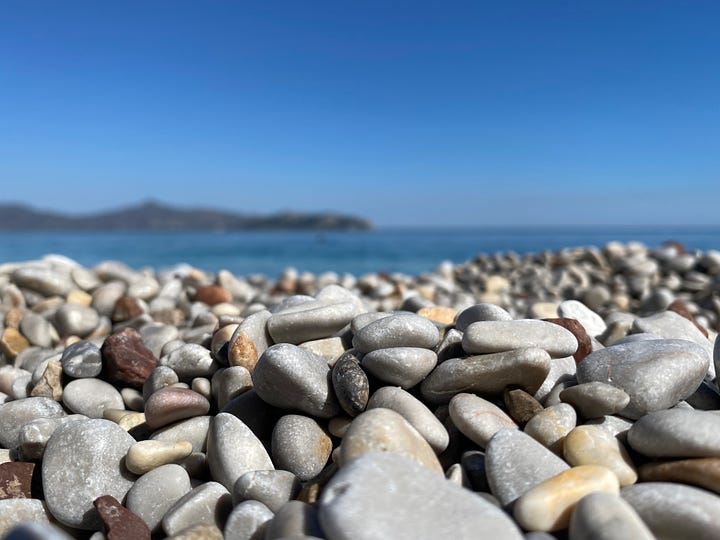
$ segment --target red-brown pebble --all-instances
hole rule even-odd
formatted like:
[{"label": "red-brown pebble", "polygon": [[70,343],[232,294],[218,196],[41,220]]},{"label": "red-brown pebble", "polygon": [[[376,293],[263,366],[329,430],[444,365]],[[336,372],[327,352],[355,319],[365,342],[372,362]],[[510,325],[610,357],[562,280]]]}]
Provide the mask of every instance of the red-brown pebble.
[{"label": "red-brown pebble", "polygon": [[137,299],[126,295],[124,295],[117,300],[111,317],[113,322],[125,321],[141,315],[144,311]]},{"label": "red-brown pebble", "polygon": [[32,481],[35,464],[27,462],[8,462],[0,464],[0,499],[21,498],[33,498],[32,493]]},{"label": "red-brown pebble", "polygon": [[144,344],[141,337],[137,331],[131,328],[124,328],[105,339],[101,351],[106,372],[109,379],[114,382],[136,388],[141,388],[144,382],[157,365],[157,361],[154,355]]},{"label": "red-brown pebble", "polygon": [[548,318],[543,320],[563,327],[572,333],[576,338],[578,343],[578,347],[573,357],[577,365],[592,351],[592,343],[590,338],[583,326],[578,320],[570,318]]},{"label": "red-brown pebble", "polygon": [[503,401],[511,418],[521,425],[527,423],[534,415],[543,410],[543,407],[533,396],[521,389],[506,389],[503,394]]},{"label": "red-brown pebble", "polygon": [[199,301],[211,306],[221,303],[232,301],[232,295],[224,287],[217,285],[205,285],[198,288],[194,298],[195,301]]},{"label": "red-brown pebble", "polygon": [[152,430],[183,419],[204,415],[209,411],[210,405],[207,399],[197,392],[184,388],[166,387],[153,393],[148,399],[145,406],[145,413],[146,423]]},{"label": "red-brown pebble", "polygon": [[94,505],[104,525],[105,535],[108,540],[150,540],[151,536],[150,530],[143,520],[123,506],[118,500],[111,496],[105,495],[95,499]]}]

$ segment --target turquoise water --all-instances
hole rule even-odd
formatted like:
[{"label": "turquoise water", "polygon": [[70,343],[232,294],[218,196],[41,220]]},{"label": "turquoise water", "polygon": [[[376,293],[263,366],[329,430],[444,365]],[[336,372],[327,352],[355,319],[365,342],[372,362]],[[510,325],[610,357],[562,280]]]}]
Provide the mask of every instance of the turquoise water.
[{"label": "turquoise water", "polygon": [[322,272],[326,271],[347,272],[357,275],[374,271],[399,272],[415,274],[433,270],[441,260],[449,260],[459,264],[482,253],[514,251],[520,254],[578,246],[602,246],[611,241],[640,241],[650,246],[657,246],[670,239],[680,241],[690,249],[720,249],[720,227],[548,227],[449,229],[380,229],[375,231],[346,233],[282,232],[168,233],[108,232],[0,233],[0,262],[23,261],[38,258],[49,253],[59,253],[70,257],[87,266],[91,266],[103,260],[119,260],[135,268],[147,267],[164,268],[183,262],[210,271],[227,269],[239,275],[260,273],[276,277],[284,268],[292,266],[301,271]]}]

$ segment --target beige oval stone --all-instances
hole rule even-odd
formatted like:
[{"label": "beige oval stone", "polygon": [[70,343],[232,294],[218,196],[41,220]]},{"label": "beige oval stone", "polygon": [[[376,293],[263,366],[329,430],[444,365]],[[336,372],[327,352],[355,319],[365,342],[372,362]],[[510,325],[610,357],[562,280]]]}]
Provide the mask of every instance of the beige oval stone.
[{"label": "beige oval stone", "polygon": [[7,359],[12,360],[19,353],[30,346],[30,344],[27,340],[16,328],[10,327],[5,328],[0,339],[0,349]]},{"label": "beige oval stone", "polygon": [[125,462],[128,469],[135,474],[142,475],[160,466],[180,461],[192,453],[192,444],[187,441],[170,442],[154,440],[146,440],[135,443],[131,446],[128,451]]},{"label": "beige oval stone", "polygon": [[228,355],[229,365],[234,366],[240,366],[245,367],[248,371],[252,373],[259,357],[258,351],[252,339],[244,331],[236,331],[229,346]]},{"label": "beige oval stone", "polygon": [[557,454],[562,455],[565,436],[576,426],[577,418],[576,413],[573,407],[565,403],[561,403],[546,408],[533,416],[526,425],[524,431],[536,440]]},{"label": "beige oval stone", "polygon": [[405,456],[434,471],[443,474],[443,470],[434,452],[428,442],[398,413],[389,409],[377,408],[366,411],[354,419],[343,437],[340,449],[340,463],[345,464],[366,453],[373,451],[390,452]]},{"label": "beige oval stone", "polygon": [[544,531],[548,532],[557,531],[567,528],[575,505],[585,496],[594,492],[603,492],[619,495],[619,484],[616,475],[607,468],[596,465],[581,465],[560,473],[530,489],[517,500],[513,513],[515,518],[522,527],[529,531]]},{"label": "beige oval stone", "polygon": [[622,487],[635,483],[638,477],[636,469],[624,446],[617,439],[604,429],[593,425],[582,425],[575,428],[565,437],[564,446],[564,459],[573,466],[588,465],[598,465],[606,467],[615,473]]},{"label": "beige oval stone", "polygon": [[88,307],[91,305],[93,297],[86,292],[80,289],[74,289],[67,294],[66,301],[74,303]]},{"label": "beige oval stone", "polygon": [[432,321],[447,325],[452,324],[457,316],[457,311],[453,308],[442,306],[428,306],[417,311],[417,315],[424,317]]},{"label": "beige oval stone", "polygon": [[130,412],[130,413],[122,417],[117,423],[120,427],[126,431],[129,431],[138,426],[146,422],[145,414],[140,412]]}]

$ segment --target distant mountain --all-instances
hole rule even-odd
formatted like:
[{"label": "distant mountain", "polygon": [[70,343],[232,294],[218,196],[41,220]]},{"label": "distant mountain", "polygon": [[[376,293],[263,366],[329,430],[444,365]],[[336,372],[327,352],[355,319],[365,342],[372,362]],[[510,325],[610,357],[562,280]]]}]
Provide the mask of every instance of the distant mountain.
[{"label": "distant mountain", "polygon": [[123,230],[130,231],[255,230],[333,230],[348,231],[369,230],[374,227],[370,221],[358,217],[332,213],[306,213],[282,212],[265,215],[242,214],[207,208],[179,208],[152,201],[138,205],[105,212],[75,216],[54,212],[41,211],[22,204],[0,204],[0,231],[86,231],[95,230],[114,231]]}]

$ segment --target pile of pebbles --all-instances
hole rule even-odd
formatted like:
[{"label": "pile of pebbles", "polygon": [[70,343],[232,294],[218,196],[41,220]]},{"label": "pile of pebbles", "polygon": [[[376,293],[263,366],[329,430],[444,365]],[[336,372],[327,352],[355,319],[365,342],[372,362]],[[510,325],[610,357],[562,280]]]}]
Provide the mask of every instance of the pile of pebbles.
[{"label": "pile of pebbles", "polygon": [[720,395],[715,374],[720,367],[720,346],[714,345],[720,320],[720,252],[690,253],[673,241],[654,250],[635,243],[520,256],[511,253],[482,256],[461,265],[442,263],[435,272],[414,277],[398,274],[314,275],[288,270],[275,280],[262,276],[237,277],[226,271],[213,275],[185,265],[162,271],[134,270],[114,261],[88,269],[62,256],[0,266],[0,536],[9,539],[253,539],[257,540],[475,538],[511,539],[720,538]]}]

